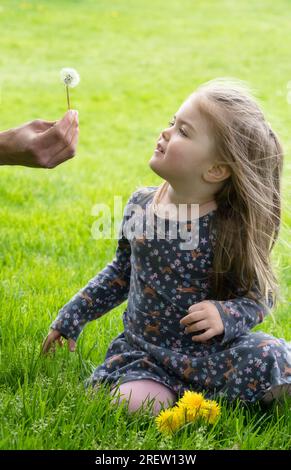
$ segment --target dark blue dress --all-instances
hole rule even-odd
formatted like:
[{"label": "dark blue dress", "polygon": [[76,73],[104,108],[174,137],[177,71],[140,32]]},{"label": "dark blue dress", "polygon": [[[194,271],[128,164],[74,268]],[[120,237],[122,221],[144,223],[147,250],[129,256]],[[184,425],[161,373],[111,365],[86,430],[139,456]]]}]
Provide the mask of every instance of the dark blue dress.
[{"label": "dark blue dress", "polygon": [[[141,228],[141,236],[132,237],[128,223],[131,215],[130,206],[136,203],[142,210],[142,215],[136,218],[136,224],[141,223],[158,187],[150,186],[136,190],[127,202],[120,230],[115,258],[60,310],[51,327],[59,330],[64,337],[76,340],[87,322],[96,319],[128,299],[127,307],[123,314],[124,329],[110,344],[103,363],[97,367],[86,382],[86,386],[99,384],[105,381],[113,385],[140,379],[152,379],[170,388],[179,397],[187,390],[203,392],[208,399],[224,396],[230,401],[239,398],[244,401],[253,402],[260,400],[272,385],[291,383],[291,343],[263,332],[250,332],[252,327],[263,321],[268,309],[262,303],[240,296],[224,301],[211,299],[208,275],[211,270],[215,243],[215,229],[210,230],[210,220],[217,215],[215,209],[195,221],[199,235],[196,249],[181,249],[181,242],[185,242],[185,238],[170,238],[169,234],[171,221],[165,218],[165,238],[157,238],[159,216],[154,215],[154,238],[145,237],[146,223]],[[190,306],[204,300],[211,300],[217,307],[222,319],[225,330],[223,334],[202,343],[191,340],[195,333],[185,333],[180,321]],[[269,309],[273,305],[270,298]]]}]

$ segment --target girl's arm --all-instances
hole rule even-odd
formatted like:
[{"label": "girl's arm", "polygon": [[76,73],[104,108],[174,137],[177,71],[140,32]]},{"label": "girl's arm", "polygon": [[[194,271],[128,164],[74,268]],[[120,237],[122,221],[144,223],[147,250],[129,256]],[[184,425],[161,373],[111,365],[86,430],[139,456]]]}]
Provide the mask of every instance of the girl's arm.
[{"label": "girl's arm", "polygon": [[[211,302],[217,307],[224,325],[224,332],[220,344],[228,343],[241,335],[248,332],[252,328],[263,321],[265,317],[269,312],[273,305],[273,297],[270,291],[267,305],[259,301],[259,294],[258,296],[258,300],[256,301],[247,297],[239,297],[225,301],[209,300]],[[254,292],[259,293],[255,286]]]},{"label": "girl's arm", "polygon": [[[124,226],[126,221],[131,215],[126,215],[126,207],[124,214],[119,233],[118,245],[116,251],[116,256],[98,275],[90,280],[87,285],[80,290],[69,302],[62,307],[57,316],[50,326],[50,328],[58,330],[66,339],[70,338],[76,341],[86,323],[100,317],[107,312],[120,304],[127,299],[130,285],[131,262],[130,261],[131,249],[129,241],[124,235]],[[126,206],[133,202],[134,192],[128,201]]]}]

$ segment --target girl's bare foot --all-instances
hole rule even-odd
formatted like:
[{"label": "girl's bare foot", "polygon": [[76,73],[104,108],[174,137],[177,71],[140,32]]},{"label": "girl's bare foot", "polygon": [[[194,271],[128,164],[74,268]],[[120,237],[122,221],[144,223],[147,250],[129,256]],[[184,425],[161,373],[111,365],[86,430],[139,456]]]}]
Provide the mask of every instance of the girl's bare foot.
[{"label": "girl's bare foot", "polygon": [[285,397],[290,396],[291,398],[291,384],[280,384],[282,385],[278,385],[271,387],[271,389],[266,392],[262,399],[261,398],[262,403],[269,405],[270,404],[275,400],[281,402],[283,402]]}]

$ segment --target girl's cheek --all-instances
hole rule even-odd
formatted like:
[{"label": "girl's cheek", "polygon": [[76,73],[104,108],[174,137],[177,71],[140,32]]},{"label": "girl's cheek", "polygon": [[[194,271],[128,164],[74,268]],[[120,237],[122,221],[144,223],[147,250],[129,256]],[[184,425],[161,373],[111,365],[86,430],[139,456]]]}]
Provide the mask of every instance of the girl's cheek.
[{"label": "girl's cheek", "polygon": [[209,158],[213,153],[214,149],[214,143],[212,139],[211,139],[206,135],[200,137],[199,146],[201,156],[205,159]]},{"label": "girl's cheek", "polygon": [[166,158],[167,164],[172,169],[176,175],[180,175],[188,174],[190,167],[190,165],[189,160],[185,154],[185,152],[171,150],[171,154],[169,154],[169,158]]},{"label": "girl's cheek", "polygon": [[197,143],[197,144],[192,147],[191,152],[191,160],[194,165],[199,163],[203,163],[204,162],[206,157],[207,157],[208,150],[207,146],[202,145]]},{"label": "girl's cheek", "polygon": [[185,150],[182,146],[177,143],[173,143],[169,149],[168,148],[167,152],[169,156],[172,160],[178,160],[184,157],[182,156],[185,155]]},{"label": "girl's cheek", "polygon": [[176,167],[181,166],[183,163],[184,158],[182,152],[171,149],[167,155],[166,156],[166,161],[167,161],[169,165]]}]

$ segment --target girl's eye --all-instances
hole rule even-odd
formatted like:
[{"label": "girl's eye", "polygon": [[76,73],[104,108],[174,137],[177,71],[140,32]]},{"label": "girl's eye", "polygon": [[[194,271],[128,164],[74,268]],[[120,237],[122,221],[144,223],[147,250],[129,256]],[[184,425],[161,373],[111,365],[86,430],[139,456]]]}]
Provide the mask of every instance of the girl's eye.
[{"label": "girl's eye", "polygon": [[[179,129],[183,136],[184,135],[186,138],[187,136],[185,132],[184,132],[182,128]],[[169,126],[174,125],[174,121],[169,121],[168,124],[171,125]]]}]

